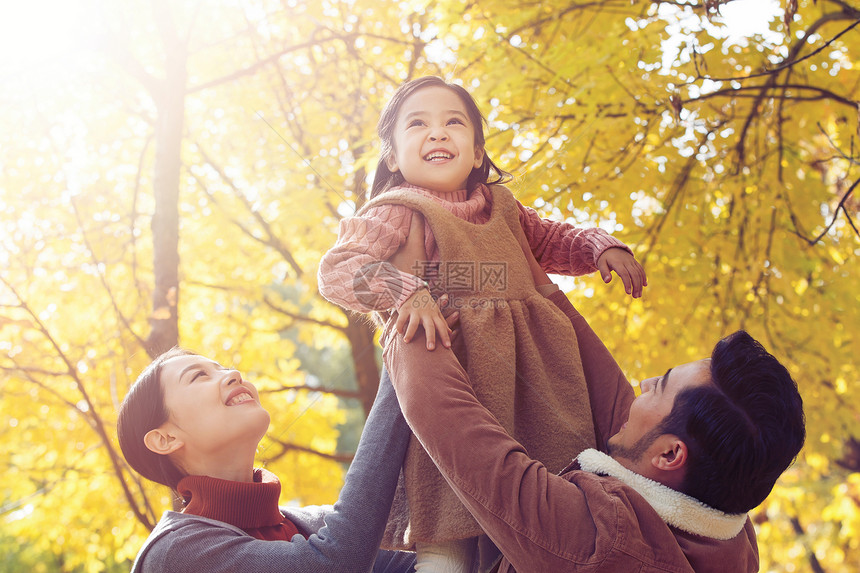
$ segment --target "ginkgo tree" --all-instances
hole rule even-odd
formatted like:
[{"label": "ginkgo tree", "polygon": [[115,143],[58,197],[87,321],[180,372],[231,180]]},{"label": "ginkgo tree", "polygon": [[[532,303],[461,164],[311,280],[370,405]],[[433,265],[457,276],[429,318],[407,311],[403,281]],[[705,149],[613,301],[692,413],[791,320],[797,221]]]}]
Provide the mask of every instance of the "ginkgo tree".
[{"label": "ginkgo tree", "polygon": [[644,299],[630,303],[615,285],[588,277],[562,283],[634,381],[709,352],[717,337],[745,327],[791,367],[807,405],[809,444],[753,518],[758,528],[763,570],[849,571],[860,558],[860,462],[855,351],[858,335],[856,150],[857,10],[847,2],[788,3],[760,37],[734,38],[720,24],[720,2],[693,3],[451,1],[191,2],[92,0],[83,4],[92,28],[84,48],[33,69],[4,69],[0,166],[0,264],[0,360],[3,529],[0,544],[12,565],[37,571],[124,570],[170,500],[168,492],[135,476],[119,455],[113,428],[119,401],[152,354],[178,343],[236,366],[259,385],[273,421],[258,458],[282,479],[284,502],[333,503],[378,377],[378,350],[371,322],[324,302],[316,290],[316,263],[335,240],[338,222],[363,204],[378,155],[374,124],[385,101],[403,80],[430,73],[463,82],[489,118],[488,152],[517,177],[511,186],[518,198],[549,216],[607,228],[635,249],[650,275]]}]

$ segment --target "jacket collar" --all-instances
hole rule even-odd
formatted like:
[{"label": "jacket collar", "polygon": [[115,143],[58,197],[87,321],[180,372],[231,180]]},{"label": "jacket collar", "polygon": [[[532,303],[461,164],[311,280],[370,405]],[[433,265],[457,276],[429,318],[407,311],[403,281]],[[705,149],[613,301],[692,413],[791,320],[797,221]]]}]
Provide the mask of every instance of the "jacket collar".
[{"label": "jacket collar", "polygon": [[590,448],[580,453],[577,459],[582,470],[595,474],[611,476],[618,479],[641,495],[653,508],[665,523],[678,529],[697,535],[722,540],[734,538],[743,528],[747,519],[747,514],[728,514],[712,508],[696,499],[636,473],[626,468],[607,454]]}]

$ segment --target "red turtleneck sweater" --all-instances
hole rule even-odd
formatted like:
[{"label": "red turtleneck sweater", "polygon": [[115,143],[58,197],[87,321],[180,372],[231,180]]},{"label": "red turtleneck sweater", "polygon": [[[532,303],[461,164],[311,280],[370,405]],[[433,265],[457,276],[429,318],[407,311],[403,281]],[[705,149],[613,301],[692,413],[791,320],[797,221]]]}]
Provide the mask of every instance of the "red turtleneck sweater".
[{"label": "red turtleneck sweater", "polygon": [[189,502],[182,512],[225,522],[240,528],[253,537],[263,540],[279,540],[290,541],[293,536],[299,533],[295,525],[280,512],[278,504],[281,487],[276,475],[264,469],[254,469],[254,482],[239,482],[198,475],[187,476],[178,482],[177,491]]}]

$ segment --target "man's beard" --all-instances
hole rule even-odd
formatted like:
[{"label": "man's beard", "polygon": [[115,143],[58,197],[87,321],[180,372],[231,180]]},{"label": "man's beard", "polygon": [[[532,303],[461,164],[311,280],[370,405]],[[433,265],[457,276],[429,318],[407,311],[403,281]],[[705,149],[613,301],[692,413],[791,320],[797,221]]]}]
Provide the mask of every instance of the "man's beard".
[{"label": "man's beard", "polygon": [[633,447],[627,447],[620,445],[613,445],[607,439],[606,448],[610,456],[617,459],[621,458],[635,462],[639,462],[642,457],[657,437],[662,433],[659,428],[653,428],[634,443]]}]

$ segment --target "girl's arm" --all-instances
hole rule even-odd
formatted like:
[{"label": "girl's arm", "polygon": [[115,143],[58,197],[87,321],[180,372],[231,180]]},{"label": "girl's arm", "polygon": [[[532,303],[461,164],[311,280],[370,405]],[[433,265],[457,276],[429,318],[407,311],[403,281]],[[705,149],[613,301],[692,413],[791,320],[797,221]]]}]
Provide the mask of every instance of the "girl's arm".
[{"label": "girl's arm", "polygon": [[[623,282],[626,292],[636,298],[642,296],[642,288],[647,285],[647,278],[644,270],[628,247],[601,229],[579,229],[568,223],[548,220],[540,218],[537,212],[518,203],[520,223],[529,246],[542,269],[547,272],[572,276],[577,276],[599,270],[605,283],[609,283],[612,278],[611,271],[615,272]],[[536,270],[532,269],[533,276]]]},{"label": "girl's arm", "polygon": [[[307,539],[298,534],[289,542],[260,540],[217,526],[184,526],[167,533],[152,545],[135,568],[134,572],[205,571],[216,573],[239,571],[352,572],[367,572],[376,560],[410,433],[401,413],[388,374],[384,372],[375,403],[369,415],[354,459],[349,469],[338,501],[324,519],[325,525]],[[387,560],[391,555],[383,553]],[[389,562],[387,570],[393,570]]]},{"label": "girl's arm", "polygon": [[385,311],[398,308],[424,285],[423,281],[414,273],[402,272],[386,262],[407,239],[413,212],[405,206],[389,205],[369,210],[365,215],[341,220],[337,244],[322,257],[318,273],[319,292],[328,300],[344,308],[359,312]]},{"label": "girl's arm", "polygon": [[598,270],[598,259],[608,249],[618,247],[632,254],[631,250],[623,243],[599,228],[578,228],[568,223],[541,218],[536,211],[517,202],[520,223],[532,252],[544,271],[568,276],[577,276],[591,273]]}]

